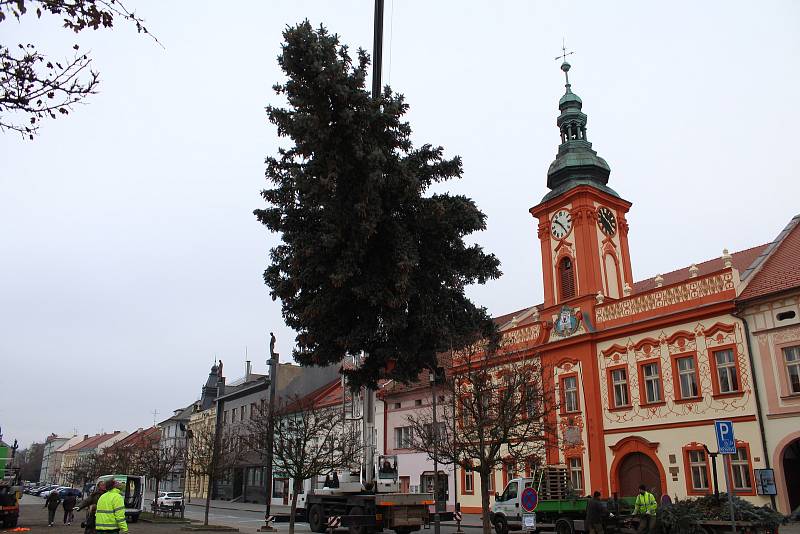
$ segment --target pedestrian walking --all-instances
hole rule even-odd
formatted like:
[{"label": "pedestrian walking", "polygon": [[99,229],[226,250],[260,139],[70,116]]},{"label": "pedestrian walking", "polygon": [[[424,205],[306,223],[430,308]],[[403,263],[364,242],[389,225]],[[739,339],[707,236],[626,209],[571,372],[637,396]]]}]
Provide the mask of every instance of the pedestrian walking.
[{"label": "pedestrian walking", "polygon": [[657,502],[653,494],[646,490],[645,484],[639,485],[639,493],[636,498],[634,508],[634,515],[639,516],[639,523],[637,531],[638,534],[646,534],[654,532],[656,522]]},{"label": "pedestrian walking", "polygon": [[67,490],[64,497],[62,504],[64,513],[63,522],[65,525],[70,526],[74,515],[73,510],[75,507],[77,501],[77,497],[74,490]]},{"label": "pedestrian walking", "polygon": [[95,531],[102,534],[121,533],[128,533],[128,528],[125,516],[125,508],[124,499],[116,481],[112,479],[106,482],[106,492],[101,495],[97,503],[97,508],[95,514]]},{"label": "pedestrian walking", "polygon": [[82,524],[85,534],[94,534],[95,530],[95,517],[96,505],[100,497],[105,491],[105,483],[100,481],[90,495],[85,498],[79,505],[77,509],[79,511],[85,509],[87,510],[85,520]]},{"label": "pedestrian walking", "polygon": [[591,534],[604,534],[604,519],[607,514],[607,504],[600,500],[600,492],[595,490],[587,505],[586,516],[584,524],[584,529]]},{"label": "pedestrian walking", "polygon": [[54,523],[55,519],[55,515],[61,501],[60,497],[57,491],[51,491],[46,500],[44,505],[48,510],[48,526],[52,527]]}]

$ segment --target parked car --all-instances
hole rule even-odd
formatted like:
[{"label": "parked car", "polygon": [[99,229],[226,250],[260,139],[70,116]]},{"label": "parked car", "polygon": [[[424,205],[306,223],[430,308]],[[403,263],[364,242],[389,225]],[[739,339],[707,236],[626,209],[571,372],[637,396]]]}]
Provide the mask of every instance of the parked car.
[{"label": "parked car", "polygon": [[47,491],[57,486],[55,485],[46,485],[35,488],[30,494],[40,496],[43,491]]},{"label": "parked car", "polygon": [[56,486],[52,488],[44,491],[39,494],[39,496],[43,498],[47,498],[52,492],[58,492],[63,489],[69,489],[68,487],[64,486]]},{"label": "parked car", "polygon": [[73,495],[80,499],[83,497],[83,493],[78,489],[69,487],[71,488],[63,488],[57,491],[59,495],[62,499],[69,495]]},{"label": "parked car", "polygon": [[157,506],[174,506],[178,504],[183,507],[183,494],[180,492],[159,492],[156,502]]}]

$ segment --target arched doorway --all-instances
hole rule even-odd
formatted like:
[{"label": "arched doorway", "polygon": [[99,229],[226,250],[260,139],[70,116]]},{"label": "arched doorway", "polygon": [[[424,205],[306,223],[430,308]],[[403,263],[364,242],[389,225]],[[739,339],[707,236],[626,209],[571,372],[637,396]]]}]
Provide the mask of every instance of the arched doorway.
[{"label": "arched doorway", "polygon": [[782,464],[789,504],[789,510],[794,510],[800,506],[800,439],[796,439],[783,448],[783,460]]},{"label": "arched doorway", "polygon": [[621,497],[635,496],[638,492],[639,485],[644,484],[647,488],[652,490],[653,494],[658,498],[662,493],[660,473],[658,468],[653,460],[648,456],[641,452],[632,452],[623,457],[619,465],[618,472],[618,486]]}]

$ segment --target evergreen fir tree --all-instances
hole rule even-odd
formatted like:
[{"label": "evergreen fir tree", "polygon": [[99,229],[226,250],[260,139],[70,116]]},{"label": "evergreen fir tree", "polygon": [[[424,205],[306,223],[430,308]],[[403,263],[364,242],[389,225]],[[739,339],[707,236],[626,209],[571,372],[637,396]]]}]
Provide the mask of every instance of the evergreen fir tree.
[{"label": "evergreen fir tree", "polygon": [[408,108],[403,97],[386,88],[377,100],[364,88],[370,58],[359,48],[355,63],[337,36],[306,21],[286,29],[279,62],[288,79],[273,88],[288,99],[288,108],[267,107],[268,119],[277,126],[279,135],[291,139],[293,147],[279,149],[277,157],[268,157],[266,175],[273,188],[261,192],[269,207],[254,211],[258,219],[272,231],[282,234],[283,243],[271,250],[271,263],[263,275],[273,298],[281,298],[283,318],[298,334],[294,358],[303,365],[327,365],[364,352],[367,356],[360,369],[348,372],[353,385],[374,385],[383,372],[400,381],[414,380],[422,368],[434,367],[437,353],[465,346],[481,336],[491,336],[494,329],[486,310],[473,304],[464,294],[465,286],[500,277],[499,260],[478,246],[465,244],[464,237],[485,228],[485,216],[472,200],[461,195],[429,194],[431,185],[462,176],[461,158],[444,158],[442,146],[412,146],[410,125],[402,119]]}]

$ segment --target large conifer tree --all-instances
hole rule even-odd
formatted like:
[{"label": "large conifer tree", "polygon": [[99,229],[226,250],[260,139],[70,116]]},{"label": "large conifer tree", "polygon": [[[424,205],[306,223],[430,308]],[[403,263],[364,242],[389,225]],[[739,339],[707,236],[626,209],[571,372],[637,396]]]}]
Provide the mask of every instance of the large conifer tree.
[{"label": "large conifer tree", "polygon": [[298,332],[294,358],[303,365],[325,365],[341,361],[347,355],[366,353],[367,357],[358,371],[348,371],[353,385],[373,385],[382,373],[403,381],[415,380],[421,368],[435,366],[435,353],[461,347],[493,332],[492,324],[485,309],[474,305],[464,294],[465,286],[499,277],[499,260],[476,245],[466,245],[464,237],[485,228],[485,217],[472,200],[461,195],[428,194],[431,185],[462,176],[461,158],[445,159],[442,148],[426,144],[415,148],[410,141],[411,127],[402,119],[409,106],[387,87],[377,100],[364,88],[370,58],[359,48],[355,63],[336,35],[304,22],[286,29],[279,62],[288,79],[273,89],[288,99],[288,107],[267,107],[268,119],[277,126],[279,135],[291,139],[292,147],[279,150],[277,157],[268,157],[266,176],[272,187],[261,192],[269,207],[255,211],[256,217],[272,231],[280,233],[284,242],[271,250],[271,263],[263,275],[273,298],[281,298],[284,321]]}]

